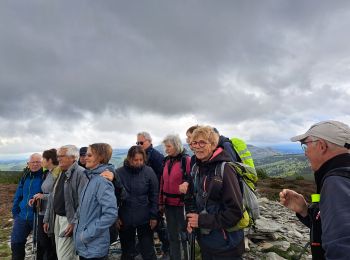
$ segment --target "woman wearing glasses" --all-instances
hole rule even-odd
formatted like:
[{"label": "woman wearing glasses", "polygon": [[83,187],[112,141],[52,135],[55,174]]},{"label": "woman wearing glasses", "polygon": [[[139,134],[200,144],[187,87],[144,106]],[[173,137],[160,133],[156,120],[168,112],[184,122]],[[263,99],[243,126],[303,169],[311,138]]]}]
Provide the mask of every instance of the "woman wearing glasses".
[{"label": "woman wearing glasses", "polygon": [[230,161],[230,157],[222,148],[218,147],[219,136],[210,126],[202,126],[193,131],[191,141],[191,145],[196,157],[196,163],[193,168],[192,175],[194,179],[194,190],[197,209],[197,213],[191,213],[187,214],[188,220],[188,224],[187,228],[189,232],[196,231],[197,237],[201,250],[202,260],[229,259],[240,259],[244,251],[244,235],[243,230],[239,230],[233,231],[233,227],[239,222],[243,215],[242,194],[240,188],[238,179],[233,169],[227,164],[225,165],[222,178],[220,172],[221,163]]}]

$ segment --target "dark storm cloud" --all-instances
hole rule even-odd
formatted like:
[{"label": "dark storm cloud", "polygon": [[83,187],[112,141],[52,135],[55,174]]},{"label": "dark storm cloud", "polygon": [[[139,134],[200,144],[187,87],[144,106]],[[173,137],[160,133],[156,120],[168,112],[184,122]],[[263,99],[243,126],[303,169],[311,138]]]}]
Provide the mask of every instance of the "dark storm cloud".
[{"label": "dark storm cloud", "polygon": [[[236,123],[252,120],[284,120],[287,115],[293,121],[305,114],[310,119],[320,103],[326,105],[317,111],[322,116],[346,114],[346,100],[350,95],[328,78],[315,87],[315,77],[322,75],[323,70],[328,70],[327,62],[335,72],[339,60],[350,53],[348,30],[350,26],[348,1],[155,1],[61,1],[57,2],[37,1],[14,2],[7,1],[0,4],[0,94],[0,118],[14,125],[24,121],[29,122],[22,128],[28,132],[42,131],[27,126],[47,119],[67,125],[87,119],[87,114],[98,117],[108,111],[117,118],[121,115],[133,115],[128,112],[157,114],[168,118],[191,114],[204,121],[211,121],[219,124],[231,120]],[[348,79],[344,70],[340,77],[343,81]]]}]

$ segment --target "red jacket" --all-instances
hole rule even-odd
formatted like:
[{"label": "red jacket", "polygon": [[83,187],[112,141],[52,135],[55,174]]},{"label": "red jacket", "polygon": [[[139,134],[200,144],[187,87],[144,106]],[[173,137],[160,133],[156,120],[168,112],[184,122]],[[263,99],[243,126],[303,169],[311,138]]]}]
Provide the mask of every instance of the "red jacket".
[{"label": "red jacket", "polygon": [[[190,162],[191,158],[186,154],[186,172],[184,175],[181,165],[181,160],[182,156],[178,156],[174,158],[168,157],[165,162],[163,172],[160,183],[160,188],[159,205],[184,206],[182,199],[181,200],[182,195],[179,191],[179,185],[190,178]],[[170,167],[170,172],[168,171]]]}]

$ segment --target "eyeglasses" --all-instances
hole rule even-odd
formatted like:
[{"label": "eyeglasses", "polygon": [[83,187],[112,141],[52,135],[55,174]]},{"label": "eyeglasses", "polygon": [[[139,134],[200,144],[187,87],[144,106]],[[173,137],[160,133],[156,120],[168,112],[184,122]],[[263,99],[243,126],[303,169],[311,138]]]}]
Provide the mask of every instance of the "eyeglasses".
[{"label": "eyeglasses", "polygon": [[304,152],[306,152],[308,148],[308,144],[311,143],[319,141],[320,140],[312,140],[314,141],[309,141],[301,143],[301,147]]},{"label": "eyeglasses", "polygon": [[28,163],[33,164],[41,164],[41,161],[31,161]]},{"label": "eyeglasses", "polygon": [[136,142],[136,145],[142,145],[147,141],[149,140],[145,140],[145,141]]},{"label": "eyeglasses", "polygon": [[193,147],[194,147],[198,145],[198,146],[202,148],[209,143],[202,140],[199,141],[197,142],[198,141],[193,141],[189,144]]}]

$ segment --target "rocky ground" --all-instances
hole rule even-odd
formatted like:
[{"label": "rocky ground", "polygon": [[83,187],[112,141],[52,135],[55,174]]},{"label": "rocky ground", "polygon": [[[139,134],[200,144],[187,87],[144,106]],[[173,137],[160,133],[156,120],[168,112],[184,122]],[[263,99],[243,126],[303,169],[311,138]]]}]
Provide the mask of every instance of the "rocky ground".
[{"label": "rocky ground", "polygon": [[[314,190],[314,186],[313,182],[301,180],[297,181],[293,181],[284,179],[268,179],[259,181],[258,185],[259,201],[261,216],[256,222],[255,228],[247,231],[246,247],[246,252],[243,258],[248,260],[263,259],[311,259],[309,248],[308,246],[305,251],[303,247],[308,241],[308,229],[299,222],[294,213],[280,205],[277,201],[278,193],[284,188],[291,188],[303,193],[307,199]],[[11,226],[11,220],[9,212],[10,207],[7,201],[12,198],[14,187],[8,186],[2,189],[2,211],[1,224],[2,228]],[[114,260],[120,259],[120,245],[117,243],[111,246],[109,259]],[[28,243],[27,250],[27,259],[31,259],[30,252],[31,250],[30,243]],[[8,239],[0,241],[3,244],[9,244],[9,236]],[[7,259],[5,255],[0,259]],[[199,259],[198,252],[196,259]],[[31,238],[29,238],[28,242],[31,242]]]}]

